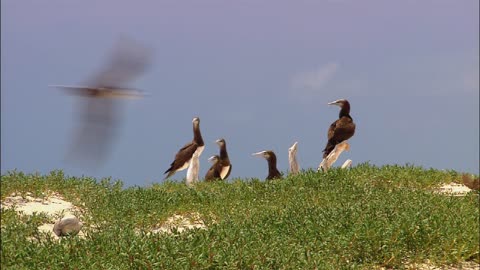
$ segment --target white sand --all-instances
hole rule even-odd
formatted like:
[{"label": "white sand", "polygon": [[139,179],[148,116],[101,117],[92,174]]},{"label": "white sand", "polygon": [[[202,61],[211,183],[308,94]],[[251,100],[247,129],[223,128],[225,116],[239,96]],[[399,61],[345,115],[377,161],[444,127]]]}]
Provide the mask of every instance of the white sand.
[{"label": "white sand", "polygon": [[197,228],[202,229],[206,229],[206,226],[202,220],[200,214],[196,212],[192,213],[181,215],[176,214],[168,218],[166,222],[165,222],[159,227],[151,231],[154,233],[172,233],[176,229],[179,233],[189,230]]},{"label": "white sand", "polygon": [[21,214],[27,215],[31,215],[36,212],[38,213],[42,212],[52,217],[60,215],[63,213],[63,216],[68,215],[72,215],[76,207],[71,203],[63,199],[59,194],[50,192],[42,195],[47,195],[43,198],[33,198],[31,193],[26,193],[25,196],[18,195],[14,193],[10,196],[5,198],[5,199],[1,204],[1,208],[13,208]]},{"label": "white sand", "polygon": [[437,192],[443,194],[454,196],[464,196],[469,192],[472,190],[466,186],[462,184],[455,183],[451,182],[453,183],[446,184],[437,189]]},{"label": "white sand", "polygon": [[[55,238],[59,238],[53,232],[54,222],[60,218],[69,217],[73,217],[75,210],[79,210],[72,203],[64,200],[58,193],[50,192],[42,193],[44,198],[38,198],[32,197],[32,193],[28,192],[22,195],[14,193],[7,197],[1,203],[1,209],[6,208],[7,209],[12,208],[20,214],[25,215],[32,215],[35,213],[44,213],[51,219],[51,223],[44,224],[38,227],[39,231],[49,234]],[[84,236],[81,231],[78,236]]]}]

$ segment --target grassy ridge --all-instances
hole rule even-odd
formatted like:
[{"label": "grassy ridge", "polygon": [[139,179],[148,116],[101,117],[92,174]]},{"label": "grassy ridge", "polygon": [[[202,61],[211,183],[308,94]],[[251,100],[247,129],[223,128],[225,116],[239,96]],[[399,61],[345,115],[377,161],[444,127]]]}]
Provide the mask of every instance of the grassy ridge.
[{"label": "grassy ridge", "polygon": [[[26,237],[39,236],[35,228],[46,220],[44,216],[20,217],[12,210],[2,211],[2,269],[51,269],[188,269],[192,268],[205,269],[313,269],[370,268],[374,266],[401,267],[407,262],[421,262],[427,259],[438,265],[459,263],[479,253],[479,217],[478,194],[473,192],[464,197],[452,197],[432,193],[432,187],[458,179],[458,173],[424,169],[412,166],[391,166],[379,167],[363,164],[349,170],[332,170],[325,174],[310,171],[278,181],[264,182],[256,179],[234,180],[230,183],[200,183],[194,188],[187,188],[184,184],[168,182],[145,188],[134,187],[123,189],[121,183],[105,179],[97,183],[95,179],[67,178],[59,171],[43,176],[10,172],[2,177],[2,199],[14,191],[29,191],[37,195],[46,190],[57,191],[74,204],[85,209],[85,231],[89,232],[89,225],[101,226],[99,231],[90,231],[86,239],[75,238],[65,239],[58,243],[51,239],[39,237],[40,241],[30,242]],[[148,231],[174,214],[197,212],[201,214],[208,229],[168,235],[137,234],[134,230]]]}]

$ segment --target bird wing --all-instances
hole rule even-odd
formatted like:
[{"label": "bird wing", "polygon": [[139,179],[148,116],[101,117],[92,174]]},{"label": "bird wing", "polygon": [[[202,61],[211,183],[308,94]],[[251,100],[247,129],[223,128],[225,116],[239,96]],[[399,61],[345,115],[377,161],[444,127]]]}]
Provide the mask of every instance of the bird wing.
[{"label": "bird wing", "polygon": [[121,38],[114,48],[109,60],[105,67],[99,72],[92,76],[89,84],[107,87],[114,87],[123,85],[142,74],[148,67],[150,65],[152,52],[147,48],[127,38]]},{"label": "bird wing", "polygon": [[205,180],[208,181],[215,180],[213,179],[219,178],[218,171],[216,168],[217,164],[213,164],[207,172],[205,176]]},{"label": "bird wing", "polygon": [[67,85],[49,85],[49,87],[55,87],[64,90],[70,94],[75,95],[84,96],[88,96],[89,94],[90,93],[85,90],[96,90],[96,87],[85,86]]},{"label": "bird wing", "polygon": [[335,141],[340,142],[347,140],[353,136],[355,131],[355,125],[351,119],[346,117],[342,117],[342,118],[336,121],[336,124],[333,137],[334,137]]},{"label": "bird wing", "polygon": [[232,169],[232,165],[230,164],[226,166],[221,166],[220,169],[220,177],[222,180],[227,178],[229,176]]},{"label": "bird wing", "polygon": [[337,120],[331,124],[328,131],[328,140],[331,140],[334,136],[336,127],[338,120]]},{"label": "bird wing", "polygon": [[333,139],[334,141],[338,143],[344,140],[346,140],[353,136],[353,135],[355,131],[355,125],[351,119],[346,117],[342,117],[331,124],[331,125],[328,132],[328,139],[329,141]]},{"label": "bird wing", "polygon": [[123,98],[138,98],[143,96],[146,94],[142,91],[137,89],[127,88],[110,88],[91,86],[86,86],[64,85],[49,85],[50,87],[54,87],[59,88],[67,92],[72,95],[83,96],[92,96],[92,92],[99,93],[94,97]]},{"label": "bird wing", "polygon": [[171,164],[169,169],[165,171],[165,173],[169,173],[166,178],[167,178],[175,173],[175,172],[186,169],[188,166],[188,164],[192,157],[195,151],[197,150],[198,146],[195,142],[190,142],[181,148],[177,153],[174,160]]}]

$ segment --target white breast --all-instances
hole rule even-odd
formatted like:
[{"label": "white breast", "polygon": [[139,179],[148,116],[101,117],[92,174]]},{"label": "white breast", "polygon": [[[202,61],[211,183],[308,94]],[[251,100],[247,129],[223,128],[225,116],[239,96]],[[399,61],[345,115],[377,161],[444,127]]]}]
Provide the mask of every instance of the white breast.
[{"label": "white breast", "polygon": [[199,158],[200,157],[205,147],[206,146],[201,146],[197,147],[195,154],[196,152]]}]

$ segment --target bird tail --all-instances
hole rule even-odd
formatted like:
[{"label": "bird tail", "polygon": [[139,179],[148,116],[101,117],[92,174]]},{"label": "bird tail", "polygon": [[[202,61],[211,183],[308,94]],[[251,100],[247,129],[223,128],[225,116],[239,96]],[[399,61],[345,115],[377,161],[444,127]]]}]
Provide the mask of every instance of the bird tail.
[{"label": "bird tail", "polygon": [[328,141],[326,146],[324,150],[322,151],[324,152],[323,156],[324,160],[330,153],[331,152],[333,151],[336,145],[336,143],[331,141]]},{"label": "bird tail", "polygon": [[164,180],[168,178],[174,174],[175,174],[175,171],[172,170],[172,167],[171,167],[165,171],[164,174],[168,174],[167,175],[164,179]]}]

